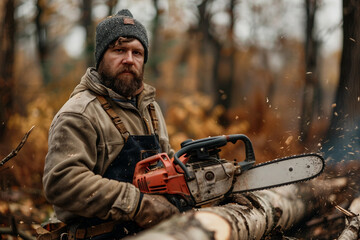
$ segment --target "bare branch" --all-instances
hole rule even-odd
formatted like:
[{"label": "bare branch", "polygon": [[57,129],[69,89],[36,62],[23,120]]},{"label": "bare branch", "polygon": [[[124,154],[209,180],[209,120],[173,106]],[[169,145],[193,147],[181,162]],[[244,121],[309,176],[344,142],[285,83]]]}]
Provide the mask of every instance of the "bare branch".
[{"label": "bare branch", "polygon": [[8,161],[12,158],[16,156],[27,140],[28,137],[31,132],[35,126],[32,126],[30,130],[25,134],[22,140],[16,148],[17,149],[15,149],[7,156],[0,162],[0,167],[1,167]]}]

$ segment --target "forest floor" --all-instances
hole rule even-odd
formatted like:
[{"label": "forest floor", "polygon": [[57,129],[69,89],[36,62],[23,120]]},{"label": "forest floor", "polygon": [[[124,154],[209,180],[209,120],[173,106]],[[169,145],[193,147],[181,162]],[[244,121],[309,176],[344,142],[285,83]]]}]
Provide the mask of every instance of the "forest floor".
[{"label": "forest floor", "polygon": [[[337,239],[344,228],[345,224],[345,215],[333,206],[338,205],[346,210],[359,191],[357,187],[360,177],[358,173],[360,169],[360,165],[356,162],[347,165],[327,168],[324,174],[326,178],[342,177],[347,176],[348,182],[346,189],[340,193],[336,193],[332,196],[323,196],[333,200],[333,203],[320,209],[307,219],[295,226],[289,231],[283,233],[279,230],[281,236],[287,236],[282,239],[317,239],[322,240]],[[10,234],[1,234],[2,233],[11,231],[20,232],[28,236],[33,240],[36,234],[35,229],[43,222],[51,217],[53,213],[52,208],[46,201],[41,192],[25,190],[18,188],[8,188],[6,191],[0,190],[0,239],[26,239],[26,237],[15,237]],[[274,232],[264,239],[278,239],[279,234]]]}]

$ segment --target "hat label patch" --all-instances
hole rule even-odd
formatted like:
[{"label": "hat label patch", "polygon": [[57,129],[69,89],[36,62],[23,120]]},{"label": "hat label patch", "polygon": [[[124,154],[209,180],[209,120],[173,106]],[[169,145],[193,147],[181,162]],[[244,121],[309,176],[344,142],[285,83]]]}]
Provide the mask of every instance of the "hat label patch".
[{"label": "hat label patch", "polygon": [[130,18],[124,18],[123,21],[125,25],[135,25],[134,19]]}]

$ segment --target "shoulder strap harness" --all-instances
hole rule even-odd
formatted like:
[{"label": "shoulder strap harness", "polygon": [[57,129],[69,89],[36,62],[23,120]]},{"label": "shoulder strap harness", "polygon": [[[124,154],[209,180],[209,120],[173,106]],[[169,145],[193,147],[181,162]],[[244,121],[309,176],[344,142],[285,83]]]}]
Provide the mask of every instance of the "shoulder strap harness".
[{"label": "shoulder strap harness", "polygon": [[[118,115],[112,108],[108,101],[107,101],[105,97],[98,95],[96,96],[102,107],[111,119],[118,130],[125,139],[126,142],[127,140],[130,135],[129,131],[128,131]],[[156,117],[155,107],[153,103],[150,103],[148,107],[149,112],[154,131],[157,135],[159,123],[157,116]]]}]

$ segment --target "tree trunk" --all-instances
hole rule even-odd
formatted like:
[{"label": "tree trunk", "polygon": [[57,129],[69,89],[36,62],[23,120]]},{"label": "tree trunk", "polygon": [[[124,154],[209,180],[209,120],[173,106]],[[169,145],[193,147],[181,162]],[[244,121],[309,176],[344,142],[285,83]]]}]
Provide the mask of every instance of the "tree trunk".
[{"label": "tree trunk", "polygon": [[119,0],[108,0],[106,3],[108,7],[108,14],[106,15],[111,16],[113,13],[114,15],[114,8],[115,8],[118,1]]},{"label": "tree trunk", "polygon": [[189,239],[206,240],[214,239],[218,240],[253,239],[260,239],[280,229],[284,231],[289,229],[305,218],[311,215],[321,206],[329,201],[326,196],[345,187],[347,183],[345,178],[330,180],[316,180],[303,184],[295,184],[269,190],[265,190],[247,194],[237,194],[229,201],[233,202],[222,206],[210,207],[177,215],[166,221],[156,226],[133,237],[125,238],[129,240],[160,239],[174,240],[177,239]]},{"label": "tree trunk", "polygon": [[[227,30],[227,38],[224,44],[220,44],[217,40],[214,44],[217,53],[215,56],[214,63],[215,63],[213,68],[214,70],[213,80],[216,92],[216,99],[215,104],[223,106],[227,111],[231,106],[231,102],[233,94],[233,88],[235,80],[235,55],[236,51],[234,39],[235,12],[236,0],[230,0],[228,11],[230,16],[230,22],[229,26]],[[220,116],[220,124],[226,127],[229,123],[228,119],[224,116]],[[212,39],[216,39],[213,36]]]},{"label": "tree trunk", "polygon": [[199,79],[197,88],[203,93],[208,94],[213,94],[213,87],[211,79],[213,75],[212,68],[213,70],[213,60],[212,58],[216,59],[216,55],[215,48],[212,44],[212,42],[210,39],[211,35],[209,33],[211,27],[210,24],[211,15],[206,10],[210,4],[211,4],[212,0],[203,0],[197,7],[199,15],[199,20],[197,28],[193,32],[193,29],[190,29],[191,33],[194,32],[196,36],[194,37],[200,42],[199,47],[199,51],[201,59],[201,63],[198,69],[198,79]]},{"label": "tree trunk", "polygon": [[159,47],[161,46],[161,41],[159,32],[160,26],[160,18],[162,11],[159,7],[159,5],[158,0],[153,0],[153,5],[156,13],[154,19],[153,17],[151,33],[152,32],[151,53],[151,58],[149,62],[149,66],[150,66],[153,77],[155,79],[159,78],[160,75],[159,66],[160,61],[161,57],[161,52]]},{"label": "tree trunk", "polygon": [[[233,92],[235,65],[235,52],[234,34],[235,16],[234,12],[236,4],[236,0],[231,0],[227,11],[230,16],[230,23],[227,29],[226,39],[223,43],[217,39],[216,32],[211,23],[212,14],[207,11],[208,6],[213,2],[210,0],[204,0],[198,5],[199,17],[198,32],[201,43],[200,48],[200,54],[203,59],[202,63],[199,69],[199,89],[206,93],[213,88],[214,100],[215,105],[222,105],[226,110],[230,108]],[[228,122],[225,116],[221,116],[219,120],[221,125],[226,126]],[[210,78],[204,73],[209,72],[211,73]]]},{"label": "tree trunk", "polygon": [[50,68],[49,49],[50,49],[48,39],[48,28],[46,23],[45,22],[46,17],[47,13],[46,8],[46,1],[42,0],[37,0],[36,3],[37,13],[35,17],[36,34],[37,40],[37,49],[40,63],[43,80],[43,83],[46,84],[50,83],[52,81],[51,78]]},{"label": "tree trunk", "polygon": [[4,136],[5,129],[6,129],[7,122],[12,112],[13,100],[12,91],[13,93],[14,79],[13,80],[14,73],[15,43],[15,36],[16,28],[14,16],[15,6],[13,0],[5,0],[0,2],[0,25],[1,23],[0,32],[0,100],[0,138]]},{"label": "tree trunk", "polygon": [[95,46],[94,39],[94,34],[95,30],[94,29],[94,25],[92,19],[92,0],[83,0],[82,3],[83,6],[82,11],[81,25],[82,25],[86,32],[85,47],[85,55],[87,66],[95,66],[94,57],[94,44]]},{"label": "tree trunk", "polygon": [[321,90],[319,78],[318,59],[319,40],[314,36],[316,13],[318,6],[317,0],[305,0],[306,12],[306,27],[305,34],[306,38],[305,45],[305,80],[303,92],[302,109],[301,117],[300,122],[300,140],[304,142],[307,140],[308,135],[312,120],[317,106],[320,107],[321,105]]},{"label": "tree trunk", "polygon": [[333,114],[327,136],[327,139],[324,144],[324,151],[329,157],[338,161],[345,160],[360,159],[360,154],[359,150],[360,146],[359,142],[360,130],[360,80],[360,43],[360,1],[343,0],[343,49],[341,61],[339,83],[336,96],[336,105],[333,110]]}]

